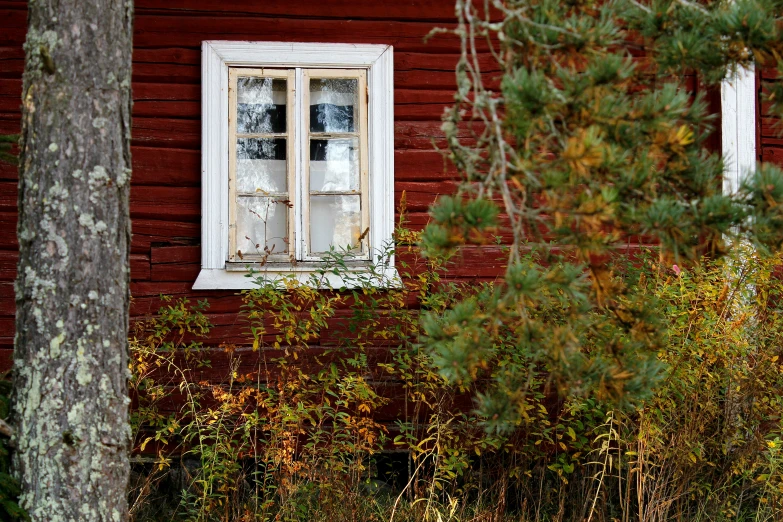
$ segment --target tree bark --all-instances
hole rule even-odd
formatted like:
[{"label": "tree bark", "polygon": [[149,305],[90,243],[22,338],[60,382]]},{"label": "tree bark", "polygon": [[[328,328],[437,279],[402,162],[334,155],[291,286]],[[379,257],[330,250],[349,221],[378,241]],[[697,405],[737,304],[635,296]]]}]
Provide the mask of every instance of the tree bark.
[{"label": "tree bark", "polygon": [[16,289],[17,316],[14,361],[14,466],[23,488],[20,503],[35,521],[121,521],[127,519],[126,490],[129,472],[128,371],[127,331],[128,327],[130,221],[129,216],[132,20],[133,0],[30,0],[27,38],[20,151],[18,236],[20,251]]}]

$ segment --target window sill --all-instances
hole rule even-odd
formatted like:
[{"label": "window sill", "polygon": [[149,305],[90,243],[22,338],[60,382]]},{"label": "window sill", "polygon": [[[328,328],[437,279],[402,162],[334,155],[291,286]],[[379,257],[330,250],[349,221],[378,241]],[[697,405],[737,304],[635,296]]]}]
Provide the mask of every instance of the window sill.
[{"label": "window sill", "polygon": [[265,266],[251,274],[249,270],[225,269],[208,269],[202,268],[192,288],[196,290],[245,290],[259,288],[256,280],[260,278],[270,283],[276,283],[283,287],[283,280],[293,278],[300,284],[319,289],[352,289],[365,287],[384,288],[399,288],[403,285],[396,268],[389,267],[371,272],[366,267],[360,266],[340,269],[339,273],[330,272],[322,273],[311,267],[296,267],[292,270],[290,266],[277,268]]}]

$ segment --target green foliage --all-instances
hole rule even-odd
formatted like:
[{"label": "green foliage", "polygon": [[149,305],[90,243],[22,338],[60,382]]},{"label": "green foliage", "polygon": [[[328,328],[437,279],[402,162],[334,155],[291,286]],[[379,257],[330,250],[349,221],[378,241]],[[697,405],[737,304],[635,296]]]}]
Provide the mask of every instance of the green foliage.
[{"label": "green foliage", "polygon": [[[550,388],[561,379],[543,361],[536,338],[558,343],[558,327],[588,302],[586,275],[573,267],[523,259],[508,280],[495,285],[443,284],[449,264],[419,259],[412,245],[417,235],[400,229],[398,258],[403,284],[384,291],[370,284],[340,291],[316,291],[291,279],[264,282],[244,294],[247,347],[204,348],[208,332],[205,304],[169,301],[156,317],[138,325],[131,343],[136,450],[158,443],[158,452],[146,476],[138,476],[132,498],[134,520],[248,521],[252,520],[377,521],[500,520],[775,520],[783,511],[783,453],[781,345],[783,338],[783,289],[776,271],[782,260],[749,250],[687,269],[663,264],[652,250],[634,259],[617,258],[612,267],[616,278],[641,289],[658,310],[656,363],[661,385],[639,397],[632,408],[618,409],[607,391],[604,399],[573,393],[562,401]],[[395,490],[374,473],[379,451],[406,451],[411,460]],[[619,334],[599,314],[588,314],[578,347],[599,350]],[[609,365],[576,348],[561,357],[597,381],[583,386],[599,390]],[[505,314],[522,298],[535,321],[546,320],[553,331],[507,330]],[[178,473],[186,479],[166,511],[156,499],[155,487]],[[460,343],[477,349],[478,355],[444,373],[442,361]],[[392,404],[398,421],[393,429],[377,420]],[[425,333],[431,344],[425,350],[416,340]],[[332,273],[340,263],[338,254],[325,269]],[[632,301],[626,302],[627,313],[640,313]],[[387,357],[376,365],[380,346]],[[551,280],[558,291],[546,296]],[[402,385],[403,396],[388,393]]]},{"label": "green foliage", "polygon": [[[743,239],[774,253],[783,244],[783,171],[767,164],[750,173],[735,195],[722,193],[723,160],[706,148],[716,120],[700,90],[694,94],[686,82],[714,85],[742,65],[777,66],[783,47],[780,18],[782,4],[776,0],[725,2],[670,0],[559,1],[555,0],[456,0],[459,25],[453,32],[463,41],[463,53],[458,65],[456,103],[443,119],[450,157],[465,177],[454,197],[442,197],[431,211],[432,220],[422,236],[422,250],[429,255],[451,255],[463,245],[483,244],[485,231],[478,228],[466,202],[492,218],[492,232],[506,222],[512,238],[504,284],[428,320],[423,342],[448,380],[463,385],[483,376],[477,369],[493,367],[503,359],[499,347],[512,340],[527,363],[516,366],[480,396],[482,415],[499,418],[493,429],[514,425],[520,414],[519,397],[526,397],[529,366],[546,367],[561,396],[593,397],[625,409],[648,397],[663,375],[658,354],[666,343],[665,312],[638,283],[617,273],[612,258],[635,254],[628,244],[659,244],[659,264],[691,266],[722,256]],[[494,69],[502,71],[498,89],[481,70],[488,50]]]},{"label": "green foliage", "polygon": [[[688,92],[686,80],[713,85],[739,66],[753,63],[766,67],[781,61],[779,1],[752,2],[489,0],[477,8],[468,0],[457,0],[458,35],[465,49],[457,70],[457,103],[443,122],[451,157],[466,181],[431,210],[432,222],[420,236],[401,226],[381,261],[395,253],[402,278],[390,285],[382,261],[366,275],[349,270],[346,252],[331,252],[309,286],[290,276],[272,280],[258,273],[258,288],[244,293],[244,321],[235,328],[247,336],[240,346],[205,347],[207,323],[201,311],[184,302],[170,304],[140,328],[132,343],[138,448],[158,444],[155,471],[138,482],[133,515],[150,519],[148,496],[164,475],[180,470],[186,479],[170,513],[157,519],[242,521],[253,520],[529,520],[542,521],[777,520],[783,512],[781,343],[783,332],[779,250],[783,239],[783,171],[763,164],[733,194],[722,193],[723,160],[706,148],[716,120],[702,94]],[[504,278],[492,284],[459,284],[441,279],[457,249],[504,239],[500,227],[510,228],[509,263]],[[380,452],[402,450],[410,459],[397,489],[383,483],[373,470]],[[492,56],[503,76],[497,84],[481,74],[479,56]],[[336,275],[353,284],[319,292]],[[769,98],[778,109],[783,90],[772,85]],[[627,248],[629,243],[656,244],[655,249]],[[380,421],[386,415],[398,419],[394,427]]]},{"label": "green foliage", "polygon": [[7,163],[16,164],[17,160],[16,156],[12,152],[12,147],[17,143],[18,139],[18,135],[0,135],[0,161],[3,161]]},{"label": "green foliage", "polygon": [[[9,444],[9,440],[4,436],[0,434],[0,519],[11,521],[29,520],[28,516],[18,504],[18,497],[21,491],[18,481],[11,474],[11,453],[12,449]],[[0,375],[0,419],[4,420],[8,419],[10,408],[9,396],[11,391],[11,382],[7,380],[5,375]]]}]

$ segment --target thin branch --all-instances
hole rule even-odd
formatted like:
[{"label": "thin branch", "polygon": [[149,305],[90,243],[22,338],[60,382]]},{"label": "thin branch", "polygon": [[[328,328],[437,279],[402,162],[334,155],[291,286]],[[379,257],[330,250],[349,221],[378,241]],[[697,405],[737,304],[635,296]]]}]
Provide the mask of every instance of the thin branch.
[{"label": "thin branch", "polygon": [[10,438],[14,436],[14,430],[2,419],[0,419],[0,434],[4,435]]}]

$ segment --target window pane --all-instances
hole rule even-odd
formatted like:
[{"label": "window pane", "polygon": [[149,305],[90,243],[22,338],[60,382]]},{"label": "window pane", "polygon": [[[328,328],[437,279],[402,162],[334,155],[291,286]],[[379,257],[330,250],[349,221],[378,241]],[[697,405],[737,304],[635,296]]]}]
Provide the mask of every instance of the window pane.
[{"label": "window pane", "polygon": [[286,102],[287,92],[285,79],[279,79],[252,77],[238,77],[237,82],[237,133],[286,133]]},{"label": "window pane", "polygon": [[[244,255],[263,255],[267,253],[277,254],[287,252],[287,222],[288,208],[285,201],[277,198],[257,197],[239,197],[237,201],[236,240],[237,248]],[[265,246],[270,250],[265,252]]]},{"label": "window pane", "polygon": [[359,142],[358,138],[341,139],[311,140],[310,145],[310,191],[359,191]]},{"label": "window pane", "polygon": [[310,132],[356,132],[355,123],[355,114],[358,107],[358,79],[310,79]]},{"label": "window pane", "polygon": [[286,151],[286,139],[239,138],[237,144],[236,177],[237,191],[241,193],[247,193],[264,192],[268,193],[281,192],[287,192]]},{"label": "window pane", "polygon": [[310,253],[320,253],[328,251],[331,245],[338,251],[359,244],[361,218],[360,205],[360,196],[311,196],[310,217]]}]

